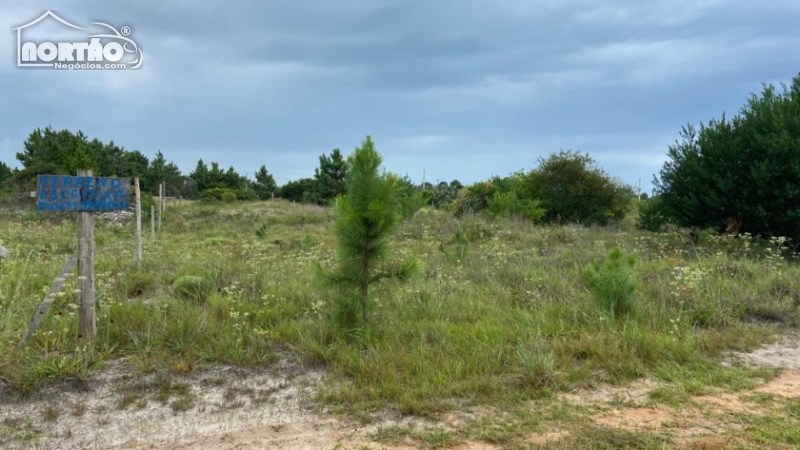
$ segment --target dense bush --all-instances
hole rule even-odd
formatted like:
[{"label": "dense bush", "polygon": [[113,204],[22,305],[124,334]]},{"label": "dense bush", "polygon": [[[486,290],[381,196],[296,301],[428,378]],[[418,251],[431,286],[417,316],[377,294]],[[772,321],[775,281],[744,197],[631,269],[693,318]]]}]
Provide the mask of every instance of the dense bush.
[{"label": "dense bush", "polygon": [[453,212],[459,216],[467,212],[483,212],[494,218],[507,217],[523,217],[537,222],[544,216],[545,212],[540,206],[540,201],[528,194],[525,185],[526,175],[520,171],[507,177],[494,177],[489,181],[476,183],[459,191],[453,203]]},{"label": "dense bush", "polygon": [[597,166],[596,162],[588,155],[570,151],[563,151],[545,158],[540,158],[538,167],[529,173],[527,177],[525,197],[539,199],[545,212],[545,221],[557,221],[603,225],[623,218],[633,195],[631,188],[612,178]]},{"label": "dense bush", "polygon": [[663,200],[664,207],[679,225],[703,228],[712,227],[722,232],[731,220],[738,223],[741,231],[758,235],[791,237],[796,243],[800,235],[800,116],[800,75],[794,79],[791,88],[784,86],[783,93],[777,93],[773,86],[765,85],[760,95],[753,95],[739,113],[731,119],[711,120],[707,125],[701,124],[698,132],[691,124],[683,128],[680,140],[668,149],[668,159],[655,182],[656,192]]},{"label": "dense bush", "polygon": [[504,192],[496,191],[487,202],[487,210],[489,214],[496,218],[507,217],[523,217],[534,221],[538,221],[545,215],[545,210],[540,207],[540,201],[533,199],[527,199],[519,198],[516,190]]},{"label": "dense bush", "polygon": [[664,231],[670,222],[669,213],[666,209],[663,201],[659,196],[655,196],[648,199],[639,201],[639,216],[636,225],[638,229],[655,232],[660,232]]},{"label": "dense bush", "polygon": [[228,203],[237,201],[238,200],[257,200],[258,196],[254,190],[245,188],[234,190],[227,188],[210,188],[212,189],[207,189],[201,192],[200,199],[204,201],[223,201]]},{"label": "dense bush", "polygon": [[313,193],[316,185],[314,179],[310,178],[305,178],[288,182],[279,189],[277,195],[284,199],[296,202],[304,202],[309,203],[311,202]]}]

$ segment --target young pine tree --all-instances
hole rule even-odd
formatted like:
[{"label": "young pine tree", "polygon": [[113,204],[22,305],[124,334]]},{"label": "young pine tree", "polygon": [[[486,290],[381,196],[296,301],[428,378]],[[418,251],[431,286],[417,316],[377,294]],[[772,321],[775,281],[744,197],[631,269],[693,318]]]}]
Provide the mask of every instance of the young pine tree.
[{"label": "young pine tree", "polygon": [[371,285],[385,279],[392,278],[406,280],[418,272],[420,263],[414,258],[399,262],[392,260],[390,241],[402,219],[400,213],[401,201],[398,189],[398,178],[391,174],[383,173],[380,168],[382,160],[369,135],[361,146],[348,159],[348,173],[346,185],[346,195],[337,198],[335,205],[335,217],[334,232],[338,241],[337,256],[337,267],[332,271],[319,270],[322,279],[337,288],[338,296],[334,310],[334,319],[341,328],[356,329],[368,325],[371,306],[369,291]]}]

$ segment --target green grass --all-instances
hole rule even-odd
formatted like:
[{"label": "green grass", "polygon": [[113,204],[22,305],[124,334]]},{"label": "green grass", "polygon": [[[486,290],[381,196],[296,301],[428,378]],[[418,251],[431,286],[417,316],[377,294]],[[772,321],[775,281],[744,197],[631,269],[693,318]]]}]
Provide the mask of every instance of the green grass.
[{"label": "green grass", "polygon": [[[709,386],[740,390],[749,388],[761,372],[721,366],[719,356],[727,350],[746,350],[769,341],[780,329],[797,326],[800,269],[765,251],[710,238],[694,246],[679,234],[653,234],[621,228],[542,227],[511,219],[496,221],[470,216],[458,219],[439,211],[422,212],[403,225],[395,241],[397,257],[415,255],[425,263],[424,275],[407,284],[385,283],[376,288],[371,328],[353,338],[339,335],[329,320],[334,296],[313,286],[316,262],[331,267],[335,250],[330,209],[276,202],[223,205],[193,205],[169,208],[157,237],[145,236],[145,267],[135,269],[133,226],[96,223],[98,337],[91,345],[77,340],[75,276],[71,275],[31,343],[19,352],[15,348],[39,302],[69,255],[75,252],[75,222],[69,215],[53,220],[26,215],[0,223],[0,239],[14,254],[0,265],[0,390],[6,395],[26,395],[49,383],[84,379],[106,361],[123,358],[143,374],[161,373],[176,377],[216,365],[270,366],[282,355],[307,366],[324,368],[332,377],[318,398],[335,409],[360,415],[384,408],[431,417],[448,410],[473,405],[516,405],[564,391],[651,376],[676,386],[653,397],[668,400],[701,393]],[[582,274],[592,261],[604,259],[615,246],[636,257],[637,290],[632,294],[632,313],[615,319],[598,308]],[[638,439],[627,435],[602,435],[607,447]],[[457,437],[443,435],[426,438],[433,447]],[[657,448],[659,441],[636,441],[639,448]],[[458,236],[458,257],[453,257],[454,236]],[[136,397],[120,402],[135,406]],[[191,403],[176,403],[178,411]]]}]

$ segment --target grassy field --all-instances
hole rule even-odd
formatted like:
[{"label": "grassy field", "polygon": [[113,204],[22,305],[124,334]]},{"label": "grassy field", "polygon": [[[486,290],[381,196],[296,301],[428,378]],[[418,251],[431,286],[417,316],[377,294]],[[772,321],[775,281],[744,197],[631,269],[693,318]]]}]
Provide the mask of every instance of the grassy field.
[{"label": "grassy field", "polygon": [[[610,385],[621,386],[646,377],[659,383],[648,395],[649,403],[679,408],[696,397],[721,392],[745,392],[776,375],[774,370],[731,367],[720,362],[726,351],[748,351],[796,328],[800,320],[800,267],[787,261],[780,241],[758,242],[750,237],[722,238],[702,233],[696,243],[686,233],[646,234],[624,224],[618,227],[537,226],[517,220],[492,221],[481,217],[454,218],[442,211],[423,210],[403,225],[395,241],[396,254],[418,256],[426,265],[421,276],[406,284],[388,282],[375,291],[375,306],[370,329],[352,335],[339,334],[329,321],[331,294],[315,283],[316,264],[332,265],[335,247],[330,209],[276,202],[227,205],[189,205],[167,209],[162,230],[145,240],[145,262],[142,270],[135,269],[133,225],[96,221],[98,336],[93,343],[78,341],[73,272],[30,344],[20,351],[15,349],[34,311],[67,258],[76,252],[75,217],[48,218],[32,214],[2,215],[0,242],[11,250],[11,258],[0,262],[0,398],[24,397],[48,385],[83,380],[106,363],[122,359],[142,375],[156,373],[165,380],[178,380],[217,365],[266,367],[286,359],[300,367],[323,369],[330,378],[315,400],[319,406],[366,421],[383,410],[436,418],[472,407],[494,408],[499,412],[455,431],[418,433],[402,428],[381,429],[380,440],[411,439],[423,447],[447,447],[469,437],[511,448],[669,448],[674,442],[660,433],[636,433],[587,422],[587,407],[561,403],[560,394]],[[590,291],[585,270],[594,260],[604,261],[616,246],[636,258],[633,313],[613,318],[600,307]],[[761,398],[775,407],[766,415],[741,417],[742,426],[728,433],[739,448],[796,448],[800,441],[800,402]],[[521,435],[571,423],[569,437],[552,444],[521,443]],[[535,414],[521,405],[543,405]]]}]

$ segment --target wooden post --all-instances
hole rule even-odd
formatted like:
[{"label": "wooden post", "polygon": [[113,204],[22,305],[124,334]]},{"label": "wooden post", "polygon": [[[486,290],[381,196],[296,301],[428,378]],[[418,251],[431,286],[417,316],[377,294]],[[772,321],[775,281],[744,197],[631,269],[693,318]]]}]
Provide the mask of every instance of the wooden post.
[{"label": "wooden post", "polygon": [[137,247],[136,260],[137,269],[142,269],[143,255],[142,228],[142,214],[141,201],[140,182],[137,176],[134,181],[136,205],[136,243]]},{"label": "wooden post", "polygon": [[160,182],[159,187],[159,199],[158,220],[158,228],[160,231],[162,221],[163,205],[164,188],[164,184]]},{"label": "wooden post", "polygon": [[155,232],[155,212],[154,207],[155,206],[151,205],[150,212],[150,220],[151,234],[151,238],[154,238]]},{"label": "wooden post", "polygon": [[57,277],[43,301],[34,315],[29,325],[26,333],[18,344],[18,349],[21,349],[33,335],[44,317],[57,293],[61,290],[67,276],[74,266],[77,260],[76,256],[71,256],[68,261]]},{"label": "wooden post", "polygon": [[[79,338],[92,339],[96,336],[94,264],[94,230],[93,211],[79,211],[78,216],[78,277],[77,286],[80,292],[79,297]],[[78,176],[87,177],[93,177],[92,170],[78,170]],[[88,187],[80,188],[82,199],[84,196],[83,192]]]}]

